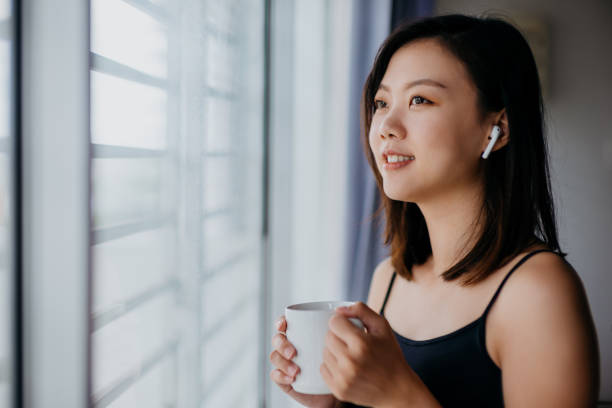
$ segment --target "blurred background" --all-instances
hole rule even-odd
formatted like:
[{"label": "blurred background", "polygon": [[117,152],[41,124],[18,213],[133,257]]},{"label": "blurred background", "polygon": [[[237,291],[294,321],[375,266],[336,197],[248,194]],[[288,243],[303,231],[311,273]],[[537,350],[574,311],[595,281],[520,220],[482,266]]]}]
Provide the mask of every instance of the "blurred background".
[{"label": "blurred background", "polygon": [[359,102],[361,88],[379,45],[396,24],[407,19],[452,12],[502,15],[521,29],[534,51],[544,91],[553,191],[557,207],[561,247],[583,280],[598,331],[602,372],[600,406],[612,406],[612,309],[610,260],[612,221],[612,129],[608,123],[612,90],[612,1],[442,0],[61,0],[0,0],[0,407],[298,407],[269,380],[272,327],[288,303],[336,299],[365,300],[373,268],[387,253],[381,242],[381,226],[370,221],[379,200],[360,145]]}]

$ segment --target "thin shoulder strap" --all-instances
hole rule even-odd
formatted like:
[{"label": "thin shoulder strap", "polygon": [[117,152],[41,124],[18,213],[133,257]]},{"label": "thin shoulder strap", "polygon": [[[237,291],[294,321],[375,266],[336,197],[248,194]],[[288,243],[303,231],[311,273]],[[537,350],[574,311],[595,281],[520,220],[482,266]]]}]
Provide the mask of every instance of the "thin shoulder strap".
[{"label": "thin shoulder strap", "polygon": [[502,281],[495,293],[484,312],[482,316],[486,316],[494,303],[504,285],[509,277],[515,270],[532,256],[540,252],[550,252],[557,253],[556,251],[548,249],[540,249],[531,252],[524,256],[507,274]]},{"label": "thin shoulder strap", "polygon": [[394,271],[391,279],[385,296],[384,301],[381,308],[380,313],[379,313],[381,316],[384,315],[384,309],[385,307],[392,288],[394,281],[396,277],[396,271]]}]

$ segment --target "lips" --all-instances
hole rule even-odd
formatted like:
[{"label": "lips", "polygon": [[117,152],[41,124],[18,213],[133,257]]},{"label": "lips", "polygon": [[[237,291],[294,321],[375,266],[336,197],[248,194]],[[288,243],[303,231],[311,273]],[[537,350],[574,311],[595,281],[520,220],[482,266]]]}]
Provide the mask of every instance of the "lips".
[{"label": "lips", "polygon": [[396,155],[399,156],[406,156],[411,157],[409,156],[414,156],[412,153],[408,152],[404,153],[405,152],[400,152],[396,150],[389,149],[385,149],[384,151],[383,149],[382,155],[384,162],[387,163],[388,161],[388,156]]},{"label": "lips", "polygon": [[387,171],[391,170],[395,170],[403,168],[409,165],[415,158],[413,154],[411,153],[400,152],[396,150],[388,149],[384,149],[382,153],[383,160],[382,165],[382,169]]},{"label": "lips", "polygon": [[395,170],[406,167],[407,166],[411,164],[413,160],[406,160],[406,161],[390,163],[385,162],[382,166],[383,170],[389,171],[390,170]]}]

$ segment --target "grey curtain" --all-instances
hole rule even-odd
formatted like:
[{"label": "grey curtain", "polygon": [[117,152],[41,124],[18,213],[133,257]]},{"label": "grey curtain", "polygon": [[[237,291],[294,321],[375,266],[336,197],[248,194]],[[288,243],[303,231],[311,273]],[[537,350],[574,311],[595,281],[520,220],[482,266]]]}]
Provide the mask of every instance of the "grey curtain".
[{"label": "grey curtain", "polygon": [[362,149],[359,110],[362,88],[379,46],[394,27],[405,21],[433,14],[433,0],[408,1],[396,0],[379,1],[365,0],[357,0],[354,4],[350,80],[350,108],[348,174],[348,198],[346,231],[347,237],[346,270],[344,274],[345,299],[366,301],[372,274],[377,264],[388,256],[388,249],[383,244],[384,216],[377,222],[373,222],[373,215],[380,203],[375,180]]}]

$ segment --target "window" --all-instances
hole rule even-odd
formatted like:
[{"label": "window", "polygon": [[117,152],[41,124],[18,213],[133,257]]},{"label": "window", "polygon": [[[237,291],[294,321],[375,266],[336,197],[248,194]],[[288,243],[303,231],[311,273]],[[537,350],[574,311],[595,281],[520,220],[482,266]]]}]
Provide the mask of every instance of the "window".
[{"label": "window", "polygon": [[13,366],[12,362],[13,350],[13,290],[14,284],[11,254],[13,250],[12,241],[13,206],[12,181],[14,164],[12,159],[13,133],[12,117],[13,99],[13,64],[12,5],[9,0],[0,0],[0,407],[7,407],[11,405],[13,383],[12,378]]},{"label": "window", "polygon": [[[270,307],[269,318],[272,322],[282,314],[286,305],[301,302],[342,298],[342,272],[345,268],[347,190],[349,145],[349,125],[353,106],[358,108],[358,94],[354,99],[350,95],[350,67],[353,62],[351,38],[357,28],[352,25],[354,2],[347,0],[331,0],[287,1],[273,1],[271,21],[271,67],[272,75],[270,155],[271,160],[270,217]],[[263,373],[268,380],[267,407],[296,407],[300,406],[269,379],[268,374],[274,367],[270,363]],[[272,350],[269,333],[266,344],[267,356]],[[350,136],[359,139],[359,133]]]},{"label": "window", "polygon": [[91,0],[91,120],[93,236],[92,259],[93,268],[92,389],[95,407],[132,407],[245,407],[258,405],[259,383],[261,294],[262,209],[264,0],[208,1]]}]

